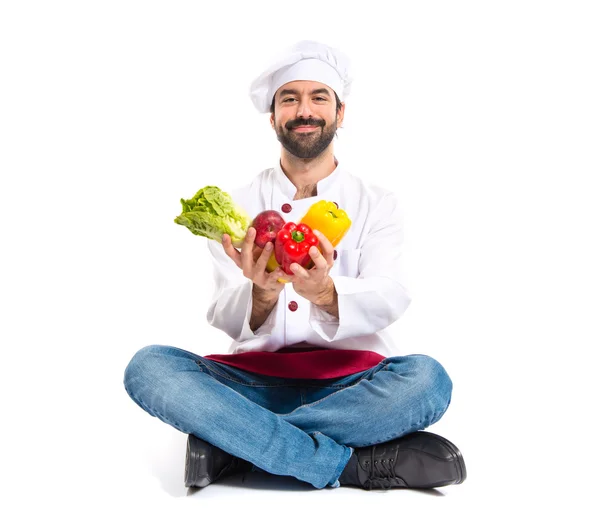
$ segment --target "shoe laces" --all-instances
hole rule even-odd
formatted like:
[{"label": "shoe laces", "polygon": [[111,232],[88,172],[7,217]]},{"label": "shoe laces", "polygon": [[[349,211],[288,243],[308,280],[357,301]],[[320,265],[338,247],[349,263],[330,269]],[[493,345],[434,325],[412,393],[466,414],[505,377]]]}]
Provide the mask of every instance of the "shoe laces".
[{"label": "shoe laces", "polygon": [[393,485],[401,485],[403,481],[394,473],[395,458],[382,459],[375,459],[375,446],[372,447],[371,454],[371,459],[366,461],[366,469],[369,471],[369,475],[364,485],[367,489],[371,490],[375,488],[387,489],[391,489]]}]

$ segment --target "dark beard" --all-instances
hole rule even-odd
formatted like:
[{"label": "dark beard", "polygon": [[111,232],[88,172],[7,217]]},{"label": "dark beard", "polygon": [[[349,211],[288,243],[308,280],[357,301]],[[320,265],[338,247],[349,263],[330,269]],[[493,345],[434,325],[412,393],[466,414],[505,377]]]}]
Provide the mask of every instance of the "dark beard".
[{"label": "dark beard", "polygon": [[[275,126],[277,137],[281,144],[288,152],[296,157],[304,159],[310,159],[315,158],[321,154],[331,143],[337,131],[337,120],[327,128],[325,121],[316,119],[308,118],[310,119],[297,119],[287,122],[284,127],[279,126]],[[320,126],[321,130],[316,130],[308,134],[295,134],[292,129],[302,125]]]}]

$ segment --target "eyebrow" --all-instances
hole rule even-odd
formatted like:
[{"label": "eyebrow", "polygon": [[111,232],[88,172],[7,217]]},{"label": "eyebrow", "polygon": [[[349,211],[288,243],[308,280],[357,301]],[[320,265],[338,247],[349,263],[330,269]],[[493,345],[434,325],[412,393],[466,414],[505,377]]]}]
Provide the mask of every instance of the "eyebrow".
[{"label": "eyebrow", "polygon": [[[299,93],[297,90],[289,89],[285,89],[280,92],[279,96],[280,98],[287,95],[296,95]],[[312,91],[310,95],[323,94],[327,94],[325,95],[331,96],[327,88],[319,88]]]}]

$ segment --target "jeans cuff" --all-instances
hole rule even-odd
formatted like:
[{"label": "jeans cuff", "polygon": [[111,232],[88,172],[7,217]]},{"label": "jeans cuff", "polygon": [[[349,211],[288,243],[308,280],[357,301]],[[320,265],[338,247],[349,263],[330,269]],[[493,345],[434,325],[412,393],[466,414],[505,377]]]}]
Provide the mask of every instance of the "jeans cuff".
[{"label": "jeans cuff", "polygon": [[343,456],[335,471],[335,477],[329,482],[329,486],[333,488],[340,487],[339,478],[349,461],[354,451],[354,448],[344,446],[345,451]]}]

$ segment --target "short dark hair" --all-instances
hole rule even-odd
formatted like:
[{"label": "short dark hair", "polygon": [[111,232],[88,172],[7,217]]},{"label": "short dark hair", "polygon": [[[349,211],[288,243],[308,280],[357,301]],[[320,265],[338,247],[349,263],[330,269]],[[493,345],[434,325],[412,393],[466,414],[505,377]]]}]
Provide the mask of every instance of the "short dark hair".
[{"label": "short dark hair", "polygon": [[[341,110],[342,104],[336,92],[334,90],[334,93],[336,101],[336,112],[338,112]],[[275,97],[274,95],[270,108],[270,113],[274,113],[275,107]]]}]

